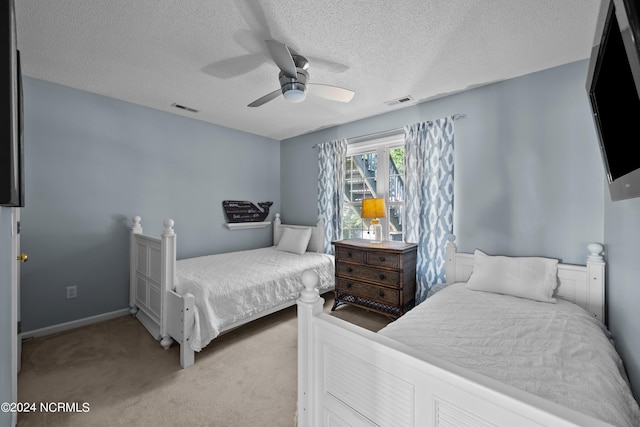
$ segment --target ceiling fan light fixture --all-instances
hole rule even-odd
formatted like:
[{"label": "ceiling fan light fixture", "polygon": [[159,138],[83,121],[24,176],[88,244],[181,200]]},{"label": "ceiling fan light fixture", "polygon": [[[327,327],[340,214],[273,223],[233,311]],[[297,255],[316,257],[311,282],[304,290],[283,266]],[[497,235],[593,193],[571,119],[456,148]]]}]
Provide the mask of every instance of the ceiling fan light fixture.
[{"label": "ceiling fan light fixture", "polygon": [[307,91],[307,84],[309,76],[308,72],[298,66],[297,70],[296,77],[290,77],[281,72],[279,75],[279,80],[284,98],[289,102],[294,103],[298,103],[305,100]]},{"label": "ceiling fan light fixture", "polygon": [[283,93],[284,98],[289,102],[294,103],[298,103],[303,101],[306,97],[306,91],[298,89],[291,89]]}]

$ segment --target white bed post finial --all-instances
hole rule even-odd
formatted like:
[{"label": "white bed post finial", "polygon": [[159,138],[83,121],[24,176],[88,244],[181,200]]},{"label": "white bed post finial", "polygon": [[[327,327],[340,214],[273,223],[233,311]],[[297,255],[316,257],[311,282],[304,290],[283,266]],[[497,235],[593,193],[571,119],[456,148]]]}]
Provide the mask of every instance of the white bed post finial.
[{"label": "white bed post finial", "polygon": [[173,227],[175,223],[173,219],[165,219],[163,223],[164,227],[163,234],[163,236],[170,236],[175,235],[175,230],[174,232]]},{"label": "white bed post finial", "polygon": [[587,248],[589,253],[588,260],[591,261],[602,261],[604,257],[600,254],[602,253],[604,248],[602,244],[596,243],[592,243],[587,246]]},{"label": "white bed post finial", "polygon": [[136,234],[142,234],[141,217],[139,216],[134,216],[132,219],[132,232]]},{"label": "white bed post finial", "polygon": [[300,300],[307,303],[312,303],[317,301],[319,297],[319,292],[317,288],[317,285],[319,281],[319,277],[318,273],[314,270],[308,269],[310,270],[305,270],[302,274],[302,281],[305,290],[301,291]]}]

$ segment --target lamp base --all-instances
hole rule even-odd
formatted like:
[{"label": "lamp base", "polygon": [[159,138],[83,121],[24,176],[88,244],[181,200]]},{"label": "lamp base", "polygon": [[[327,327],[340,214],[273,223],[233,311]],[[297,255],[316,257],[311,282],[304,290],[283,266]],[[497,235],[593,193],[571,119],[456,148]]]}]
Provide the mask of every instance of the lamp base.
[{"label": "lamp base", "polygon": [[371,239],[372,243],[380,243],[384,240],[383,238],[382,227],[378,220],[374,219],[370,224],[368,233],[371,235],[371,227],[373,227],[373,238]]}]

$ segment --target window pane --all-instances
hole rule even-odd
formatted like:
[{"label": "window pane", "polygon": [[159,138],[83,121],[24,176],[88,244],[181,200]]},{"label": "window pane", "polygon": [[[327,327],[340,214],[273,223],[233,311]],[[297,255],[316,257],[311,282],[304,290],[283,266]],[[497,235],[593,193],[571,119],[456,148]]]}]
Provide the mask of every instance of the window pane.
[{"label": "window pane", "polygon": [[404,201],[404,177],[398,176],[391,176],[389,184],[389,201],[394,202],[400,202]]},{"label": "window pane", "polygon": [[345,193],[346,201],[355,201],[358,197],[358,190],[362,185],[363,181],[361,175],[357,169],[356,164],[353,157],[347,157],[346,164],[345,187]]},{"label": "window pane", "polygon": [[352,156],[348,156],[346,161],[345,194],[348,200],[355,203],[359,202],[366,197],[375,197],[376,192],[377,166],[377,156],[375,152]]},{"label": "window pane", "polygon": [[344,208],[343,217],[343,239],[358,238],[363,238],[363,230],[365,226],[361,217],[361,206],[350,206],[345,204]]},{"label": "window pane", "polygon": [[404,147],[394,148],[389,150],[390,162],[390,175],[397,174],[404,175],[405,170],[404,161],[405,157],[404,154]]},{"label": "window pane", "polygon": [[389,202],[400,201],[404,201],[404,173],[405,169],[404,160],[404,148],[395,148],[389,150]]},{"label": "window pane", "polygon": [[403,206],[397,205],[393,205],[389,207],[389,214],[388,218],[389,222],[389,240],[394,241],[403,241],[404,233],[403,224],[404,220],[403,213]]}]

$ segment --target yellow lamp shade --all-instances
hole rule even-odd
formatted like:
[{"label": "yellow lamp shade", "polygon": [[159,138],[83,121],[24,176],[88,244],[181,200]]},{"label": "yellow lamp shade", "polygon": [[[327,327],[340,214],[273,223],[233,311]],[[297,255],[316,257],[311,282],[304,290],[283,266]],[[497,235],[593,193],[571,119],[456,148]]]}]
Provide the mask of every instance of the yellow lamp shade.
[{"label": "yellow lamp shade", "polygon": [[386,216],[385,211],[385,204],[383,198],[370,198],[362,200],[362,205],[361,218],[383,218]]}]

